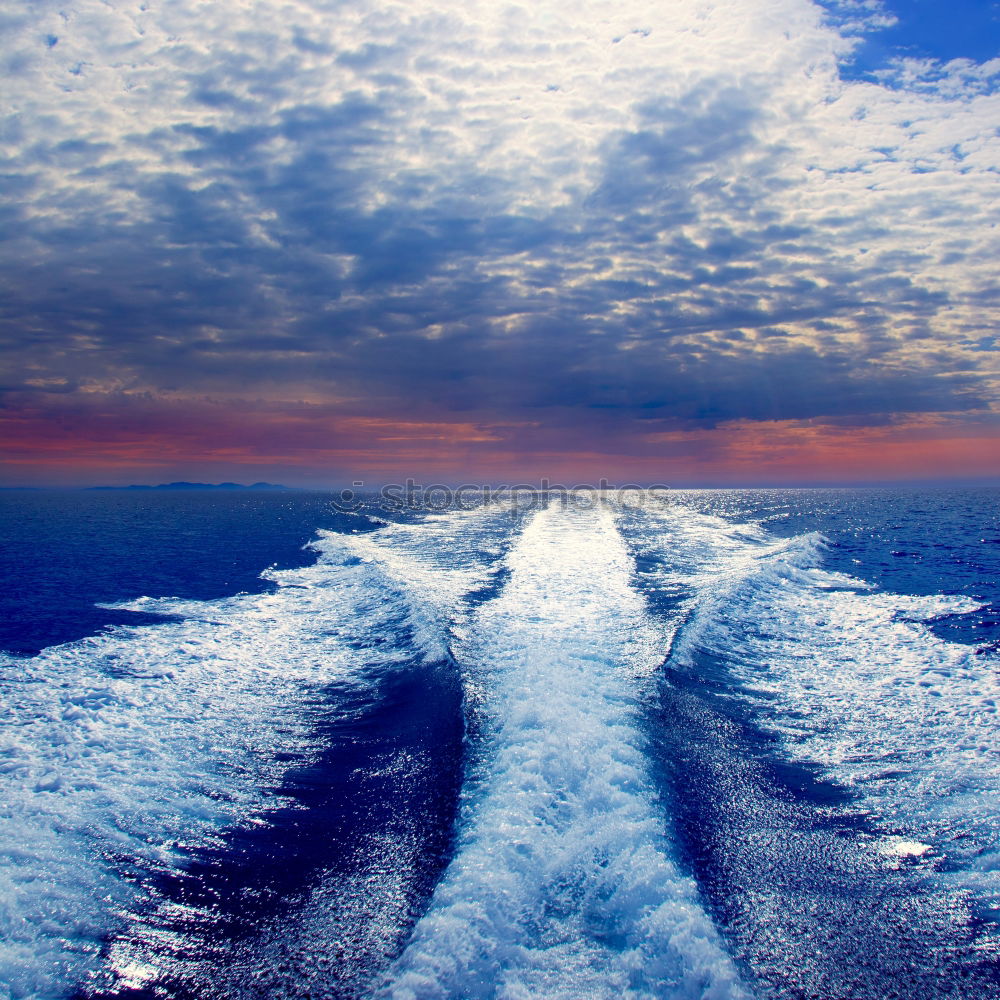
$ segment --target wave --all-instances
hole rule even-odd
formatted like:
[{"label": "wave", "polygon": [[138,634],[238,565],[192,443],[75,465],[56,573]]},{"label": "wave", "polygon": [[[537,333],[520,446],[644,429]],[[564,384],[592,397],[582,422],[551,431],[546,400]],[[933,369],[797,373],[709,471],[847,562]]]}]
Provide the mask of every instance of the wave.
[{"label": "wave", "polygon": [[[63,996],[97,966],[105,940],[142,907],[157,873],[182,867],[192,849],[216,843],[221,830],[251,826],[284,804],[277,793],[288,770],[322,756],[324,743],[316,728],[317,706],[328,700],[330,685],[362,690],[417,660],[427,663],[447,657],[453,606],[488,577],[489,552],[428,585],[415,557],[406,562],[406,540],[423,531],[425,550],[464,530],[458,515],[421,526],[390,526],[372,534],[344,535],[322,532],[312,544],[318,560],[306,568],[267,571],[277,591],[208,602],[142,598],[120,607],[171,615],[180,620],[112,632],[46,650],[32,659],[0,659],[0,686],[10,721],[0,734],[0,788],[5,807],[0,819],[0,852],[9,860],[0,876],[0,976],[12,998]],[[122,967],[121,984],[138,988],[158,971],[131,957]],[[490,519],[480,511],[466,518],[465,536],[482,536],[468,525]],[[495,514],[486,533],[490,539],[508,529]]]},{"label": "wave", "polygon": [[673,639],[668,666],[686,673],[725,670],[726,696],[748,706],[757,725],[777,736],[791,759],[821,766],[821,774],[851,790],[884,833],[871,844],[891,864],[922,859],[928,875],[942,884],[973,892],[983,914],[1000,906],[1000,715],[1000,685],[995,658],[936,637],[926,623],[938,615],[974,610],[976,602],[950,595],[910,596],[876,590],[864,580],[822,568],[828,541],[817,532],[779,540],[757,525],[734,524],[692,512],[679,505],[647,525],[640,543],[659,552],[654,578],[672,586],[680,578],[684,593],[674,610]]},{"label": "wave", "polygon": [[[206,851],[225,865],[233,831],[251,831],[286,807],[291,772],[329,761],[331,732],[359,705],[388,705],[392,679],[402,678],[384,715],[370,711],[369,800],[378,793],[380,768],[400,787],[427,765],[386,751],[401,721],[422,727],[418,754],[446,754],[439,716],[412,711],[413,700],[436,698],[435,671],[460,679],[466,731],[455,694],[454,778],[451,819],[465,768],[454,844],[444,830],[420,893],[403,883],[420,861],[420,837],[396,827],[357,829],[357,851],[371,856],[348,871],[318,864],[292,906],[254,928],[254,947],[224,970],[216,950],[173,996],[250,997],[372,994],[391,1000],[450,998],[742,998],[749,994],[687,870],[676,803],[658,781],[650,724],[665,656],[669,676],[718,681],[712,690],[776,737],[785,757],[815,764],[864,803],[877,835],[862,843],[878,867],[907,866],[973,894],[986,907],[998,904],[997,816],[1000,812],[995,659],[933,636],[926,620],[971,607],[963,598],[895,596],[823,567],[828,543],[819,533],[779,539],[760,524],[731,522],[674,505],[646,509],[556,500],[528,517],[504,505],[413,517],[364,534],[319,533],[313,566],[266,572],[276,591],[205,602],[145,598],[121,606],[176,618],[48,649],[32,659],[2,659],[0,686],[11,720],[0,737],[0,849],[11,859],[0,877],[0,975],[11,999],[65,996],[104,962],[106,996],[160,985],[155,916],[188,906],[156,892],[157,880]],[[693,736],[685,729],[672,744],[682,759]],[[203,923],[219,917],[206,902]]]},{"label": "wave", "polygon": [[632,586],[633,565],[608,508],[571,511],[556,501],[529,521],[505,560],[509,577],[501,594],[479,608],[454,654],[466,672],[482,743],[467,783],[457,852],[406,950],[377,995],[394,998],[567,997],[663,997],[734,998],[747,996],[690,879],[681,872],[666,832],[666,819],[647,772],[646,747],[638,719],[637,680],[660,661],[641,600]]}]

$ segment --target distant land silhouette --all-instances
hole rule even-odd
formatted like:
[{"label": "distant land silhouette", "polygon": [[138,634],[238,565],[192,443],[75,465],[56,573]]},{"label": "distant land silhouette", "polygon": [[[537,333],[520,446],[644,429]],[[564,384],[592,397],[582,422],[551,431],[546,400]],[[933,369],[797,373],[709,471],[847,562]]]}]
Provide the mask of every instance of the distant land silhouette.
[{"label": "distant land silhouette", "polygon": [[110,491],[133,491],[137,490],[146,491],[225,490],[287,490],[292,488],[283,485],[264,482],[258,482],[248,485],[229,482],[214,484],[181,481],[155,485],[103,486],[88,487],[89,490]]}]

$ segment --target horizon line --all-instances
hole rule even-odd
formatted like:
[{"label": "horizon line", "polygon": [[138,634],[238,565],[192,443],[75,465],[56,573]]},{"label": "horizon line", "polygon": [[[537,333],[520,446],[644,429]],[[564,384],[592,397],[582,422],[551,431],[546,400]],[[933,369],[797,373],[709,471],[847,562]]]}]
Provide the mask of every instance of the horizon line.
[{"label": "horizon line", "polygon": [[543,476],[537,482],[486,480],[457,480],[431,479],[425,484],[414,481],[411,477],[403,482],[389,481],[368,483],[356,480],[326,485],[290,485],[260,482],[248,484],[226,481],[215,483],[184,481],[152,483],[133,483],[122,485],[100,484],[32,484],[0,485],[0,492],[58,491],[67,492],[122,492],[130,490],[159,490],[165,492],[191,492],[231,489],[235,491],[340,493],[351,489],[367,494],[396,487],[404,490],[409,483],[414,490],[425,491],[435,489],[464,490],[518,490],[539,492],[594,491],[638,489],[687,490],[802,489],[975,488],[1000,488],[1000,476],[981,477],[927,478],[923,479],[765,482],[704,483],[692,482],[665,483],[659,482],[610,482],[549,483]]}]

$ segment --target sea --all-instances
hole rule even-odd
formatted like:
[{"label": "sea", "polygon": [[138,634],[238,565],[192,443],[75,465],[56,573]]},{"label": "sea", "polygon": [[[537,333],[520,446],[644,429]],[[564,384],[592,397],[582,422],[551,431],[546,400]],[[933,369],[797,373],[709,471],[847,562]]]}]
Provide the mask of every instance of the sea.
[{"label": "sea", "polygon": [[0,996],[4,1000],[608,999],[989,1000],[1000,995],[1000,489],[579,490],[405,497],[293,491],[6,491],[0,494]]}]

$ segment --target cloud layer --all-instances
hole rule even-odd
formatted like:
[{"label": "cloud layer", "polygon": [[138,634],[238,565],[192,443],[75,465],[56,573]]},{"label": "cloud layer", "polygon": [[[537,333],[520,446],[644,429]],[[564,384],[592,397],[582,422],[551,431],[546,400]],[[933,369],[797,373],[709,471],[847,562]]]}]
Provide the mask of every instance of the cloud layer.
[{"label": "cloud layer", "polygon": [[[695,0],[510,4],[449,0],[402,2],[123,2],[23,0],[1,14],[6,81],[2,218],[4,397],[17,462],[30,463],[23,443],[59,437],[115,464],[95,428],[110,419],[142,456],[144,435],[154,457],[194,407],[232,431],[230,449],[257,454],[262,428],[284,419],[307,442],[339,425],[345,450],[287,444],[297,464],[346,473],[371,451],[368,469],[388,464],[372,426],[445,427],[454,464],[479,462],[495,448],[579,452],[589,439],[602,455],[664,455],[665,435],[701,442],[721,428],[805,421],[839,427],[992,425],[997,392],[999,96],[994,85],[1000,63],[897,61],[872,82],[842,80],[837,67],[878,6],[840,3],[837,17],[805,0]],[[420,460],[420,449],[396,456],[396,468]]]}]

